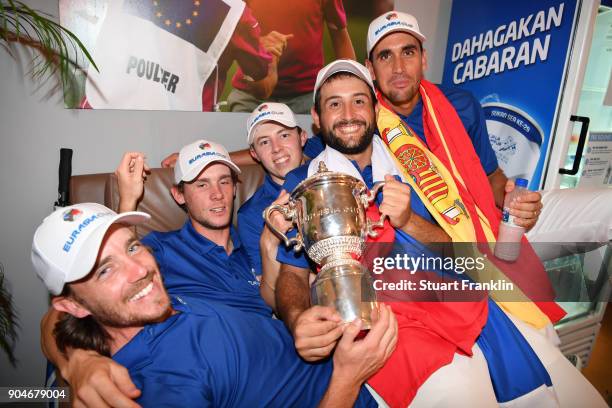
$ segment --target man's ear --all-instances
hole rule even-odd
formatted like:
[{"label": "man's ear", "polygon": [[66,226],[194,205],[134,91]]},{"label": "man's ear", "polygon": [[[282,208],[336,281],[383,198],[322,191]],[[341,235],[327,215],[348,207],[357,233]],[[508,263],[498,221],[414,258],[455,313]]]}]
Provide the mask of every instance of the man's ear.
[{"label": "man's ear", "polygon": [[254,161],[260,163],[261,161],[258,156],[257,153],[254,148],[252,144],[249,147],[249,152]]},{"label": "man's ear", "polygon": [[307,132],[303,129],[300,128],[300,133],[299,135],[300,141],[302,148],[304,147],[308,138],[308,136]]},{"label": "man's ear", "polygon": [[422,51],[422,70],[423,76],[428,67],[427,53],[425,49],[422,50]]},{"label": "man's ear", "polygon": [[177,186],[172,186],[171,189],[171,193],[175,201],[181,206],[185,204],[185,201],[183,193],[180,192]]},{"label": "man's ear", "polygon": [[72,298],[61,296],[52,298],[52,304],[55,309],[72,315],[77,318],[83,318],[92,315],[90,311]]},{"label": "man's ear", "polygon": [[319,116],[316,112],[314,107],[315,106],[311,107],[311,115],[312,117],[314,125],[315,123],[316,128],[320,129],[321,128],[320,124],[320,120]]},{"label": "man's ear", "polygon": [[377,80],[374,72],[373,65],[369,59],[370,58],[366,58],[365,63],[365,65],[369,72],[373,81]]}]

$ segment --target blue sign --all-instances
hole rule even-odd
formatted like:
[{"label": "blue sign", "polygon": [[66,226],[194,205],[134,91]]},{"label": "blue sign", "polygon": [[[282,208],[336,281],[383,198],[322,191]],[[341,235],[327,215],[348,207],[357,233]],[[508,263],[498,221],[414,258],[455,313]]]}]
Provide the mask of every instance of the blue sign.
[{"label": "blue sign", "polygon": [[519,0],[507,3],[492,2],[488,0],[454,0],[453,4],[442,84],[464,88],[472,92],[483,106],[491,142],[501,167],[509,178],[521,177],[530,180],[530,188],[537,189],[540,185],[559,99],[572,34],[577,0]]}]

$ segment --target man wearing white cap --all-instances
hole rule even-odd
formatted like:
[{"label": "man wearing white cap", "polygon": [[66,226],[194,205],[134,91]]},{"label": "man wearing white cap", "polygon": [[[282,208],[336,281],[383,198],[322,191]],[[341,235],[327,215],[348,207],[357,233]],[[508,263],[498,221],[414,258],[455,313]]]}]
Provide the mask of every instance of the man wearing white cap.
[{"label": "man wearing white cap", "polygon": [[[168,232],[153,232],[143,238],[143,242],[151,248],[162,271],[166,286],[171,293],[203,296],[210,300],[218,300],[227,305],[269,316],[272,312],[259,295],[259,279],[250,268],[247,252],[231,222],[237,180],[240,170],[231,160],[227,151],[222,145],[211,141],[198,140],[181,148],[174,171],[175,185],[170,189],[175,201],[187,211],[188,219],[180,230]],[[144,188],[144,155],[127,153],[117,169],[120,197],[119,212],[135,210]]]},{"label": "man wearing white cap", "polygon": [[128,369],[134,383],[122,373],[123,386],[136,401],[122,400],[120,395],[91,396],[75,393],[72,400],[74,406],[181,406],[338,406],[349,403],[363,408],[377,405],[363,384],[369,376],[380,368],[393,351],[397,337],[397,324],[389,308],[383,306],[375,316],[373,327],[363,340],[355,341],[361,327],[358,322],[348,324],[333,360],[317,365],[304,363],[295,352],[291,337],[280,321],[197,298],[169,296],[164,287],[159,269],[152,254],[135,236],[129,226],[145,222],[149,217],[147,213],[133,212],[118,214],[99,204],[85,203],[57,210],[45,219],[33,236],[32,259],[36,272],[53,295],[53,307],[66,313],[55,327],[54,334],[61,349],[68,347],[90,349],[111,358]]},{"label": "man wearing white cap", "polygon": [[[220,302],[247,312],[269,317],[273,313],[260,296],[258,279],[251,269],[246,251],[231,223],[236,181],[240,170],[230,159],[228,153],[222,145],[207,140],[199,140],[182,147],[174,170],[176,183],[170,191],[178,204],[184,207],[189,217],[181,229],[169,232],[153,232],[144,237],[143,243],[151,249],[162,271],[165,285],[170,293],[185,296],[192,296]],[[81,354],[67,361],[57,351],[50,333],[59,315],[51,311],[43,321],[43,351],[72,385],[77,384],[91,390],[89,379],[77,371],[84,369],[96,371],[95,361],[99,362],[100,371],[108,371],[106,361],[95,360],[95,356],[85,364],[79,361],[91,357]],[[116,172],[118,180],[120,196],[119,212],[133,211],[144,191],[145,160],[143,153],[131,152],[125,154]],[[108,394],[118,394],[111,381],[106,381],[101,389]]]},{"label": "man wearing white cap", "polygon": [[[436,132],[428,127],[428,106],[424,106],[422,94],[426,92],[437,110],[444,109],[438,119],[445,122],[448,116],[456,117],[460,130],[451,125],[447,137],[456,139],[463,149],[469,148],[468,137],[471,144],[491,187],[497,206],[501,208],[505,193],[514,189],[514,183],[508,180],[500,168],[490,143],[483,112],[478,102],[471,93],[461,89],[433,85],[424,79],[424,72],[427,67],[427,56],[422,44],[427,40],[421,32],[416,18],[409,14],[397,11],[390,11],[374,19],[368,27],[366,64],[379,92],[380,102],[387,106],[400,117],[426,145],[435,144],[429,138]],[[512,204],[514,214],[520,218],[518,223],[529,230],[535,225],[542,207],[540,193],[532,192],[522,198],[523,203]],[[468,134],[464,139],[463,133]]]},{"label": "man wearing white cap", "polygon": [[[247,122],[247,141],[251,157],[261,164],[266,172],[263,184],[256,191],[241,207],[238,212],[238,234],[247,251],[252,267],[257,275],[261,275],[261,294],[270,307],[274,307],[274,283],[280,266],[276,261],[276,251],[280,240],[266,227],[262,217],[263,210],[274,202],[285,203],[288,198],[288,193],[280,191],[286,174],[304,162],[303,148],[307,140],[307,133],[300,128],[291,109],[286,104],[267,102],[258,106],[251,114]],[[279,215],[279,222],[286,224]]]},{"label": "man wearing white cap", "polygon": [[[509,318],[496,302],[487,297],[465,298],[456,302],[402,300],[401,290],[390,304],[398,320],[400,331],[397,350],[381,370],[367,382],[392,406],[499,406],[558,406],[557,390],[564,405],[571,406],[577,401],[574,393],[564,393],[569,383],[595,406],[602,402],[593,388],[549,341],[545,336],[517,319]],[[379,211],[388,216],[389,222],[379,234],[386,239],[378,242],[394,242],[394,254],[414,256],[440,257],[421,243],[448,242],[453,230],[440,224],[441,218],[433,215],[436,209],[424,202],[411,177],[403,172],[379,136],[375,135],[374,88],[369,72],[364,66],[352,61],[338,60],[323,68],[317,77],[313,121],[321,129],[327,148],[307,165],[302,166],[288,174],[283,188],[290,191],[300,182],[317,171],[319,162],[324,161],[329,170],[345,173],[362,180],[371,189],[375,181],[385,181],[381,200],[377,200]],[[277,259],[282,265],[276,285],[277,310],[294,336],[296,347],[301,356],[309,361],[316,361],[331,354],[342,335],[340,316],[334,309],[320,306],[310,307],[308,276],[310,266],[304,254],[296,258],[292,250],[279,247]],[[418,278],[432,279],[441,273],[435,269],[431,271],[415,270]],[[460,272],[446,277],[463,279]]]}]

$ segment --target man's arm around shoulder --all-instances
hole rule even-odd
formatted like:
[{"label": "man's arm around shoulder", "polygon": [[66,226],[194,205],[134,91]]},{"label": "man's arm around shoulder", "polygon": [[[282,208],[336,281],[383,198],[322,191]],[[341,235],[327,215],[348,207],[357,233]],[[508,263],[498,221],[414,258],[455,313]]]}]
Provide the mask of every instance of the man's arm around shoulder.
[{"label": "man's arm around shoulder", "polygon": [[101,355],[91,350],[74,349],[68,348],[65,354],[58,349],[53,333],[54,327],[61,317],[62,313],[51,307],[41,321],[41,347],[44,354],[58,369],[62,377],[69,383],[72,393],[72,405],[76,407],[99,406],[107,406],[133,408],[140,406],[132,400],[139,396],[140,392],[133,383],[126,368],[120,365],[109,358]]}]

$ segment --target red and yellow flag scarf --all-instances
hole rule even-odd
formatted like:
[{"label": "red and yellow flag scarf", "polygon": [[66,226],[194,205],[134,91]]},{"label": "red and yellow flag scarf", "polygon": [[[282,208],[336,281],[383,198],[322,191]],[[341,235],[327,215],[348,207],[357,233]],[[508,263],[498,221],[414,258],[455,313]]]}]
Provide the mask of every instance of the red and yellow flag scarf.
[{"label": "red and yellow flag scarf", "polygon": [[[454,242],[474,243],[472,256],[487,255],[486,274],[471,277],[479,282],[503,278],[514,283],[515,289],[511,296],[490,292],[491,297],[505,310],[538,329],[561,319],[566,313],[553,301],[554,293],[542,264],[530,245],[523,245],[520,259],[515,264],[509,264],[494,258],[488,243],[495,242],[501,215],[495,204],[494,197],[487,176],[459,117],[454,108],[440,90],[428,81],[421,80],[420,93],[423,104],[423,123],[427,147],[414,133],[385,103],[382,95],[378,95],[380,108],[378,112],[377,123],[382,138],[388,146],[400,169],[404,172],[406,180],[417,193],[431,214]],[[462,246],[460,250],[464,252],[466,247]]]}]

